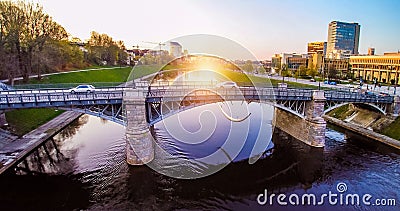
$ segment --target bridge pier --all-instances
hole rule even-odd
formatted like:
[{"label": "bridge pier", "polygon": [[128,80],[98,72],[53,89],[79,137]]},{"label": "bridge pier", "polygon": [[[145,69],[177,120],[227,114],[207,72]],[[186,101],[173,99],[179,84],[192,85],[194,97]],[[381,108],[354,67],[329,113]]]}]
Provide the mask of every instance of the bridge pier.
[{"label": "bridge pier", "polygon": [[306,103],[305,120],[309,126],[308,137],[306,143],[312,146],[317,147],[324,147],[325,143],[325,138],[326,122],[323,118],[324,110],[325,98],[323,90],[314,90],[313,93],[312,100]]},{"label": "bridge pier", "polygon": [[2,126],[7,125],[7,121],[6,118],[5,113],[0,111],[0,126]]},{"label": "bridge pier", "polygon": [[154,158],[154,141],[149,129],[148,122],[147,124],[146,118],[145,97],[141,95],[144,93],[132,89],[125,92],[124,99],[123,103],[124,103],[126,118],[126,155],[127,163],[131,165],[142,165],[152,161]]},{"label": "bridge pier", "polygon": [[299,116],[295,115],[283,110],[276,108],[276,126],[293,137],[311,146],[316,147],[324,147],[325,143],[325,137],[326,123],[322,116],[324,113],[324,104],[325,100],[324,91],[320,90],[314,90],[311,101],[306,102],[305,107],[304,118],[300,118]]},{"label": "bridge pier", "polygon": [[394,96],[394,100],[392,104],[389,109],[388,113],[387,114],[391,115],[391,117],[395,119],[399,116],[400,110],[400,96],[396,96],[398,95]]}]

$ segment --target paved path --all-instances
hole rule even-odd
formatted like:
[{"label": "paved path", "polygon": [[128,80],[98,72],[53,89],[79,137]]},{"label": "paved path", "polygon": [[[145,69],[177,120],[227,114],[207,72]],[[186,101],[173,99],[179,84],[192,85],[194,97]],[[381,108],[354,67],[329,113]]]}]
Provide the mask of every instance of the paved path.
[{"label": "paved path", "polygon": [[83,114],[71,111],[66,111],[52,120],[42,125],[36,129],[28,133],[22,137],[12,141],[4,146],[0,149],[0,174],[1,174],[16,163],[20,162],[24,157],[28,155],[39,146],[44,142],[56,134],[68,125],[73,121],[81,116]]},{"label": "paved path", "polygon": [[364,128],[364,127],[357,125],[353,123],[348,123],[338,119],[331,117],[327,115],[323,115],[323,118],[328,122],[332,124],[334,124],[351,131],[374,140],[376,140],[384,144],[391,146],[395,148],[400,149],[400,141],[389,137],[370,130]]},{"label": "paved path", "polygon": [[[53,75],[65,74],[66,73],[83,72],[95,70],[102,70],[113,69],[129,67],[130,66],[124,66],[122,67],[117,67],[99,68],[85,69],[79,70],[67,71],[59,72],[44,74],[40,75],[43,77]],[[14,81],[23,80],[23,77],[16,77],[18,78],[14,78]],[[36,78],[39,76],[37,75],[32,75],[28,77],[31,78]],[[6,79],[5,80],[1,80],[1,82],[6,83],[10,80]]]},{"label": "paved path", "polygon": [[[316,86],[321,86],[321,87],[337,89],[338,88],[347,88],[347,89],[360,87],[359,83],[343,84],[333,85],[325,84],[322,82],[312,82],[308,79],[298,79],[291,77],[285,77],[284,80],[287,81]],[[400,90],[398,87],[396,91],[397,92],[395,92],[395,87],[391,86],[386,86],[384,85],[380,87],[375,87],[374,89],[374,86],[369,84],[363,84],[362,90],[367,90],[373,91],[377,93],[385,93],[393,95],[395,93],[396,95],[400,95]],[[274,79],[274,80],[278,80],[282,81],[283,77],[278,75],[274,75],[270,76],[263,74],[252,74],[255,76]]]},{"label": "paved path", "polygon": [[18,137],[18,136],[12,134],[8,131],[6,130],[0,129],[0,149],[4,147],[6,145],[19,138]]}]

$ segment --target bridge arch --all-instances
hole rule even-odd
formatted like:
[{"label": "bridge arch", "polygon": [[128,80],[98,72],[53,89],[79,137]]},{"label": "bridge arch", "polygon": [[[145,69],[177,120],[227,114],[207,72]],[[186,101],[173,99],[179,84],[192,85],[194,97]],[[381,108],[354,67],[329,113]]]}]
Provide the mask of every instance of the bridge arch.
[{"label": "bridge arch", "polygon": [[[191,104],[181,104],[177,102],[169,101],[171,102],[164,102],[160,101],[155,103],[153,102],[150,103],[146,102],[147,117],[149,117],[147,121],[151,126],[175,114],[198,107],[205,105],[221,102],[227,102],[220,98],[220,100],[206,101],[201,101]],[[304,115],[281,104],[277,102],[270,101],[250,100],[236,100],[232,99],[227,101],[242,101],[248,103],[254,102],[263,103],[285,111],[297,116],[302,119],[306,119]]]},{"label": "bridge arch", "polygon": [[386,105],[377,105],[372,103],[362,102],[340,102],[342,103],[337,103],[333,105],[329,106],[328,107],[328,108],[324,110],[324,114],[326,114],[331,111],[340,107],[351,104],[357,104],[366,105],[381,113],[385,115],[387,114],[386,109]]},{"label": "bridge arch", "polygon": [[122,112],[122,105],[108,105],[108,107],[106,106],[101,107],[97,106],[91,107],[54,107],[54,108],[63,110],[68,111],[72,111],[97,117],[119,124],[119,125],[126,126],[125,118],[123,117]]}]

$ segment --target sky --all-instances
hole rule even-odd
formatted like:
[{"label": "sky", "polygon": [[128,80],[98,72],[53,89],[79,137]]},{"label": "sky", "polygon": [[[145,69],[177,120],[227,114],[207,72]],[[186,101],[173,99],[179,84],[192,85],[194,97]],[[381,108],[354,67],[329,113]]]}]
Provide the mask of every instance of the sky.
[{"label": "sky", "polygon": [[271,59],[272,55],[276,53],[306,53],[308,41],[327,41],[328,24],[332,21],[356,22],[361,25],[359,53],[367,53],[368,47],[374,47],[377,55],[382,53],[400,51],[400,0],[394,0],[251,0],[247,1],[241,0],[116,0],[109,1],[99,0],[70,0],[66,1],[44,0],[33,0],[33,2],[39,2],[53,19],[64,27],[73,36],[78,37],[84,40],[90,37],[90,32],[95,31],[108,34],[117,40],[123,40],[128,48],[137,44],[141,48],[154,48],[158,46],[147,42],[163,42],[187,35],[200,34],[207,34],[220,36],[236,42],[249,50],[259,60]]}]

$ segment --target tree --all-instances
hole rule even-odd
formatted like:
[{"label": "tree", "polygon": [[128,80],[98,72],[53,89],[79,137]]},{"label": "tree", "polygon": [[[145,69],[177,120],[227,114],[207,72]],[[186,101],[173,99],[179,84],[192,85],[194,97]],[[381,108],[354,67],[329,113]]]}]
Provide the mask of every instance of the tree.
[{"label": "tree", "polygon": [[281,75],[285,77],[290,77],[291,75],[291,71],[290,73],[289,69],[286,64],[283,64],[281,70]]},{"label": "tree", "polygon": [[313,79],[318,73],[318,72],[315,67],[315,66],[310,67],[312,68],[307,69],[307,75],[312,77]]},{"label": "tree", "polygon": [[307,74],[307,69],[304,65],[300,65],[299,69],[300,75],[301,76],[306,76]]},{"label": "tree", "polygon": [[281,67],[281,63],[279,62],[277,63],[275,63],[275,65],[274,69],[275,73],[277,73],[281,75],[282,74],[281,71],[282,70]]},{"label": "tree", "polygon": [[247,60],[244,65],[243,68],[244,71],[247,72],[253,72],[254,70],[254,68],[251,60]]},{"label": "tree", "polygon": [[[0,1],[0,18],[2,46],[2,52],[8,60],[6,62],[13,64],[13,68],[9,69],[8,77],[12,85],[13,82],[13,78],[18,75],[22,75],[26,82],[33,71],[33,58],[37,59],[36,63],[40,64],[42,58],[38,56],[43,49],[46,43],[51,40],[59,40],[67,38],[67,34],[64,28],[52,20],[52,18],[43,12],[43,8],[39,4],[29,3],[22,1],[13,2],[9,1]],[[40,66],[38,66],[37,72],[40,76]],[[2,66],[4,65],[4,61],[2,61]]]},{"label": "tree", "polygon": [[120,64],[126,64],[127,57],[127,53],[125,51],[125,46],[123,41],[114,41],[109,35],[105,34],[99,34],[98,32],[92,31],[91,36],[88,42],[89,48],[89,54],[88,59],[89,57],[90,62],[93,62],[97,64],[101,64],[105,62],[112,65]]},{"label": "tree", "polygon": [[334,69],[336,68],[331,68],[330,70],[329,68],[328,76],[328,80],[332,80],[333,78],[333,80],[337,79],[338,70]]}]

